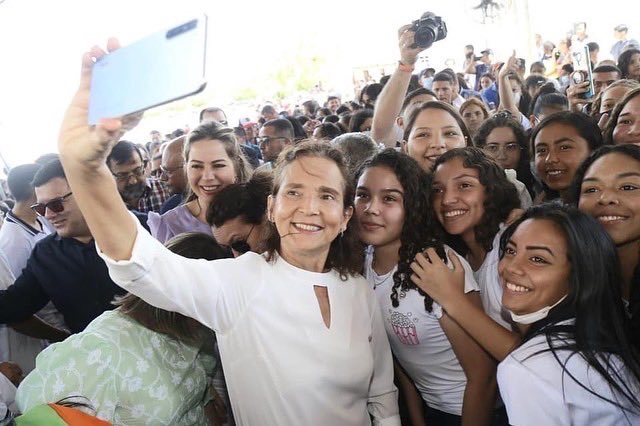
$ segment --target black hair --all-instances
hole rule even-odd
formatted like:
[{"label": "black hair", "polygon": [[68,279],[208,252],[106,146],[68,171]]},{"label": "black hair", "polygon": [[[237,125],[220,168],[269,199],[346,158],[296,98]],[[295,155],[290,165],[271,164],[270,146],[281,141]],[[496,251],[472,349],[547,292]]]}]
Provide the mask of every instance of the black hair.
[{"label": "black hair", "polygon": [[636,87],[628,92],[616,105],[612,111],[606,126],[604,130],[604,136],[606,143],[611,144],[615,144],[613,133],[617,125],[618,119],[622,111],[627,104],[634,98],[640,95],[640,87]]},{"label": "black hair", "polygon": [[599,50],[600,48],[598,44],[599,43],[593,42],[589,42],[588,44],[587,42],[588,51],[591,52],[596,51],[594,50]]},{"label": "black hair", "polygon": [[536,116],[537,116],[541,113],[543,108],[553,107],[562,109],[563,110],[568,110],[569,106],[568,98],[564,95],[556,91],[552,83],[548,83],[543,85],[532,101],[532,108],[531,113]]},{"label": "black hair", "polygon": [[257,225],[261,224],[264,220],[267,207],[267,199],[272,190],[273,180],[271,173],[255,172],[247,182],[231,184],[219,191],[216,197],[216,202],[210,204],[206,214],[207,223],[211,226],[219,227],[229,220],[239,217],[245,222],[250,224]]},{"label": "black hair", "polygon": [[[567,111],[561,111],[552,114],[546,117],[536,126],[533,129],[530,136],[530,157],[535,160],[535,141],[540,131],[549,125],[556,124],[563,124],[574,128],[587,143],[591,152],[604,145],[603,138],[598,124],[594,118],[582,113]],[[549,200],[557,198],[561,195],[558,192],[550,189],[545,183],[541,181],[542,191],[545,193],[544,200]]]},{"label": "black hair", "polygon": [[[570,74],[574,72],[574,68],[572,64],[566,64],[562,65],[561,69],[567,73]],[[595,72],[595,71],[596,70],[592,71]],[[601,67],[596,67],[599,68]]]},{"label": "black hair", "polygon": [[34,188],[32,183],[35,176],[41,166],[37,164],[24,164],[11,168],[7,177],[7,184],[12,196],[17,202],[24,201],[34,198]]},{"label": "black hair", "polygon": [[[508,179],[503,169],[492,159],[485,154],[481,149],[472,147],[450,149],[435,160],[432,170],[434,174],[438,167],[443,164],[455,159],[460,159],[464,167],[477,170],[480,183],[484,187],[485,197],[483,205],[484,211],[480,222],[473,228],[476,241],[488,252],[492,250],[494,236],[499,232],[500,224],[505,222],[512,210],[520,207],[520,201],[517,189]],[[469,249],[459,236],[448,236],[446,238],[450,246],[463,256],[467,254]]]},{"label": "black hair", "polygon": [[625,155],[639,162],[640,162],[640,147],[633,144],[623,144],[619,145],[604,145],[592,152],[582,163],[575,173],[567,201],[573,205],[577,206],[579,202],[581,194],[581,186],[585,175],[594,162],[606,155],[616,153]]},{"label": "black hair", "polygon": [[383,87],[380,83],[372,83],[365,86],[361,91],[359,100],[362,105],[364,105],[363,96],[366,93],[369,98],[372,106],[374,105]]},{"label": "black hair", "polygon": [[467,83],[462,75],[456,74],[456,78],[459,86],[461,89],[468,90],[469,88],[468,84]]},{"label": "black hair", "polygon": [[530,75],[525,79],[524,84],[525,88],[528,90],[533,87],[539,88],[542,85],[547,82],[547,80],[544,76],[535,74],[531,75]]},{"label": "black hair", "polygon": [[295,137],[295,131],[294,127],[292,123],[289,119],[283,118],[276,119],[270,120],[264,123],[263,127],[272,127],[276,132],[281,133],[286,133],[288,138],[293,141]]},{"label": "black hair", "polygon": [[447,103],[436,101],[429,101],[420,104],[415,108],[411,112],[405,123],[403,136],[404,140],[408,142],[411,131],[413,129],[416,120],[420,113],[429,109],[440,109],[450,114],[456,121],[465,139],[467,146],[473,146],[473,139],[464,121],[457,110]]},{"label": "black hair", "polygon": [[[605,230],[595,219],[573,207],[556,203],[549,203],[531,208],[503,232],[500,243],[500,258],[504,256],[507,244],[520,224],[529,219],[550,221],[560,228],[566,241],[570,269],[569,288],[566,299],[552,309],[545,319],[533,323],[522,340],[526,342],[539,335],[545,336],[549,349],[538,351],[528,357],[534,357],[539,354],[551,352],[565,374],[590,393],[627,412],[624,401],[631,405],[635,414],[640,413],[640,401],[632,383],[640,383],[640,366],[637,353],[629,341],[629,323],[623,308],[621,291],[622,275],[615,245]],[[581,383],[567,367],[572,356],[578,356],[589,364],[623,400],[611,400],[589,388],[589,383]],[[562,361],[559,355],[561,351],[569,355]],[[616,359],[622,361],[622,367],[617,363]],[[573,318],[574,323],[565,323]]]},{"label": "black hair", "polygon": [[528,137],[522,125],[506,114],[497,114],[485,121],[480,127],[474,139],[474,145],[482,149],[486,144],[486,140],[493,130],[500,128],[507,128],[511,129],[520,148],[520,158],[516,170],[517,179],[523,183],[532,197],[534,197],[534,188],[535,180],[532,174],[530,166],[530,160],[528,142]]},{"label": "black hair", "polygon": [[54,178],[62,178],[66,180],[66,176],[62,164],[59,159],[54,159],[44,165],[36,172],[32,182],[33,187],[36,188],[44,185]]},{"label": "black hair", "polygon": [[606,65],[600,65],[596,67],[592,70],[592,73],[602,73],[617,72],[619,77],[621,75],[621,71],[620,70],[617,66],[605,64]]},{"label": "black hair", "polygon": [[570,126],[577,130],[580,136],[587,141],[590,151],[593,151],[604,144],[602,135],[597,123],[593,118],[583,113],[568,111],[561,111],[552,114],[544,118],[533,130],[530,137],[531,144],[532,156],[535,151],[535,140],[540,131],[547,126],[553,124],[562,124]]},{"label": "black hair", "polygon": [[437,96],[432,90],[422,87],[410,92],[406,95],[401,106],[400,115],[405,111],[407,107],[412,101],[415,97],[423,95],[429,95],[433,97],[433,98],[437,100]]},{"label": "black hair", "polygon": [[621,72],[621,78],[624,79],[629,78],[629,66],[631,62],[632,57],[636,54],[640,54],[640,49],[634,48],[630,48],[623,51],[618,58],[618,62],[617,66]]},{"label": "black hair", "polygon": [[427,294],[416,286],[411,280],[412,271],[410,266],[417,254],[422,252],[429,247],[434,247],[441,258],[446,259],[440,226],[433,216],[430,199],[431,178],[413,158],[392,148],[387,148],[362,164],[355,177],[356,183],[365,170],[374,167],[385,167],[394,173],[403,188],[403,206],[405,214],[400,237],[401,244],[398,253],[399,259],[397,269],[393,276],[394,282],[390,298],[394,307],[399,307],[399,293],[411,290],[416,290],[423,296],[425,308],[428,312],[432,311],[433,299]]},{"label": "black hair", "polygon": [[433,80],[434,83],[438,81],[445,81],[450,83],[454,86],[454,75],[453,75],[445,70],[444,70],[434,75]]},{"label": "black hair", "polygon": [[307,100],[302,103],[303,106],[305,110],[305,113],[309,113],[311,116],[315,117],[316,112],[320,107],[317,101],[313,100]]},{"label": "black hair", "polygon": [[379,83],[384,87],[387,83],[391,76],[392,75],[385,75],[380,78]]},{"label": "black hair", "polygon": [[332,114],[331,110],[325,107],[321,107],[323,108],[319,108],[316,113],[316,117],[317,115],[318,117],[321,112],[323,116],[327,116]]},{"label": "black hair", "polygon": [[299,120],[295,117],[290,116],[286,116],[284,119],[290,122],[291,125],[293,129],[294,140],[298,141],[307,137],[306,133],[302,125]]},{"label": "black hair", "polygon": [[363,109],[356,112],[352,115],[349,123],[349,127],[348,132],[361,132],[360,128],[368,118],[373,118],[374,112],[370,109]]},{"label": "black hair", "polygon": [[327,116],[321,121],[324,123],[333,123],[335,124],[339,122],[340,118],[338,115],[334,114],[331,114]]},{"label": "black hair", "polygon": [[343,132],[339,126],[333,123],[329,122],[324,122],[315,127],[320,129],[320,133],[319,138],[322,139],[326,139],[331,140],[338,136],[342,134]]},{"label": "black hair", "polygon": [[351,111],[349,107],[347,105],[343,104],[341,104],[336,110],[336,115],[340,115],[339,116],[344,113],[350,112]]},{"label": "black hair", "polygon": [[520,100],[517,107],[520,113],[526,116],[529,114],[530,105],[532,99],[522,79],[517,73],[511,73],[507,76],[509,80],[516,81],[520,87],[521,92],[520,96]]},{"label": "black hair", "polygon": [[142,154],[139,149],[142,149],[132,142],[124,140],[121,140],[113,146],[111,151],[107,157],[106,162],[107,166],[110,166],[112,161],[116,164],[123,164],[129,162],[134,156],[135,158],[134,152],[139,156],[141,162],[145,162]]}]

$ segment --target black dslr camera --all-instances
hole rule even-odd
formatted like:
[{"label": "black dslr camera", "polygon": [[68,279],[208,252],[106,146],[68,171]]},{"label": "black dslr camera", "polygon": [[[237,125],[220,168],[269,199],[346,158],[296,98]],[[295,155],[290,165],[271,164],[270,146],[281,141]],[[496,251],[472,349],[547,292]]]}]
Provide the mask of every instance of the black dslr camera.
[{"label": "black dslr camera", "polygon": [[420,19],[413,21],[411,29],[415,32],[414,41],[414,47],[428,48],[436,41],[444,39],[447,34],[447,30],[446,23],[438,16],[431,12],[425,12]]}]

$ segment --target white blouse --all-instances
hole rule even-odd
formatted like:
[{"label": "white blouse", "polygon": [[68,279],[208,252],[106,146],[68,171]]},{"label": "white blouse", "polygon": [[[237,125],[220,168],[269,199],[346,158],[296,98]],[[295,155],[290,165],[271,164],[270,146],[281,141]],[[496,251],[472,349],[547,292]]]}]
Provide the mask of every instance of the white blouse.
[{"label": "white blouse", "polygon": [[[630,407],[629,403],[613,391],[600,374],[591,367],[580,354],[569,356],[569,351],[556,351],[559,361],[566,364],[566,373],[552,352],[547,351],[536,355],[536,352],[550,348],[545,335],[537,335],[515,350],[498,365],[497,378],[501,396],[505,404],[510,424],[521,426],[558,425],[640,425],[640,412],[630,413],[592,394],[570,377],[569,373],[590,390],[611,400],[616,400],[623,406]],[[640,393],[639,383],[628,383],[635,395]],[[623,366],[613,358],[613,363],[618,369]]]},{"label": "white blouse", "polygon": [[[250,252],[238,258],[212,261],[188,259],[172,253],[150,235],[137,222],[138,232],[130,261],[114,261],[102,253],[114,282],[153,305],[167,310],[180,312],[215,330],[235,419],[239,425],[370,425],[370,413],[375,424],[399,425],[396,388],[393,384],[393,366],[389,345],[375,295],[362,276],[342,281],[337,272],[317,273],[299,269],[278,257],[271,263],[262,256]],[[313,286],[327,286],[331,313],[330,328],[325,327]]]}]

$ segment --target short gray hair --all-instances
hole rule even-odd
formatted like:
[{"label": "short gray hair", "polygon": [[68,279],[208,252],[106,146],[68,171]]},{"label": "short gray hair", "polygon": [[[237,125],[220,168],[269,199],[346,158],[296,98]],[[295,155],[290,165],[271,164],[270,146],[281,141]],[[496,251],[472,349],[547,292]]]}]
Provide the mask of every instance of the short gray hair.
[{"label": "short gray hair", "polygon": [[353,177],[362,163],[377,153],[379,150],[378,146],[374,140],[366,134],[354,132],[352,133],[346,133],[336,137],[330,143],[341,152],[345,158],[350,176]]}]

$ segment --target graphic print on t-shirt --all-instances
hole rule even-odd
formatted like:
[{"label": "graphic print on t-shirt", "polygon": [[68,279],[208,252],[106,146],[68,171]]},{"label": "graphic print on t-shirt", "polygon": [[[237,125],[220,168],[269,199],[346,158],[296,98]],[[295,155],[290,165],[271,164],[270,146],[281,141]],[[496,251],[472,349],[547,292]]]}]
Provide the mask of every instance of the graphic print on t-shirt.
[{"label": "graphic print on t-shirt", "polygon": [[412,313],[403,314],[389,309],[390,317],[390,323],[394,331],[400,342],[406,345],[417,345],[420,343],[418,339],[416,328],[412,320]]}]

